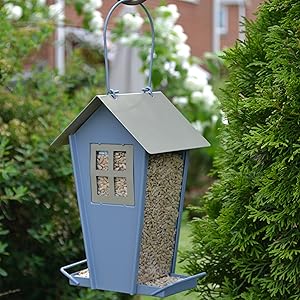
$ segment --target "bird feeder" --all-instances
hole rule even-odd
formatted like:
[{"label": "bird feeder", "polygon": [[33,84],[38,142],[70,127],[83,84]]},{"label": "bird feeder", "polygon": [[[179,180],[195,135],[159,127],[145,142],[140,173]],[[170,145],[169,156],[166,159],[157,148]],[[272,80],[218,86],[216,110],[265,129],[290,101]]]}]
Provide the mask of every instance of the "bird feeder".
[{"label": "bird feeder", "polygon": [[[51,146],[70,145],[86,256],[86,260],[62,267],[61,271],[69,280],[70,284],[95,289],[113,291],[131,294],[142,294],[163,297],[196,287],[198,278],[204,277],[205,273],[189,276],[175,275],[175,267],[188,167],[188,150],[209,146],[209,144],[189,123],[168,99],[160,92],[151,92],[151,75],[154,47],[154,32],[151,16],[144,5],[140,4],[149,17],[153,35],[150,67],[149,84],[141,93],[119,94],[109,86],[106,38],[107,23],[114,9],[124,1],[119,1],[112,8],[106,20],[104,28],[104,37],[107,89],[107,95],[97,95],[55,140]],[[88,265],[80,272],[68,273],[69,269],[82,264]]]}]

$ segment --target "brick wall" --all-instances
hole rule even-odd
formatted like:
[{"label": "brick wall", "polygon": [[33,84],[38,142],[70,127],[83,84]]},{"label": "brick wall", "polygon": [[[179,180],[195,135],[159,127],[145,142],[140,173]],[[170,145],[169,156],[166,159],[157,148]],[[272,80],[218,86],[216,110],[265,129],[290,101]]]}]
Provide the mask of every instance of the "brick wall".
[{"label": "brick wall", "polygon": [[264,0],[248,0],[246,6],[246,17],[249,19],[255,19],[255,15],[259,6]]},{"label": "brick wall", "polygon": [[[177,5],[181,14],[178,23],[182,25],[188,37],[187,43],[191,46],[192,54],[201,58],[205,52],[212,51],[213,47],[213,0],[201,0],[197,3],[188,2],[177,0],[166,0],[167,4],[173,3]],[[220,42],[221,48],[229,47],[232,46],[239,37],[239,10],[238,5],[228,5],[228,32],[221,35],[220,38]],[[54,66],[54,56],[55,54],[52,40],[42,47],[41,53],[32,57],[37,60],[47,60],[50,65]],[[67,7],[66,12],[66,24],[78,27],[81,27],[82,20],[71,7]],[[246,13],[247,18],[255,18],[254,14],[258,6],[263,0],[247,0]],[[103,17],[107,14],[114,1],[110,0],[104,0],[101,10]],[[158,6],[161,1],[159,0],[150,0],[145,4],[151,8]],[[121,7],[115,12],[115,17],[120,13]],[[53,3],[53,0],[48,2]]]}]

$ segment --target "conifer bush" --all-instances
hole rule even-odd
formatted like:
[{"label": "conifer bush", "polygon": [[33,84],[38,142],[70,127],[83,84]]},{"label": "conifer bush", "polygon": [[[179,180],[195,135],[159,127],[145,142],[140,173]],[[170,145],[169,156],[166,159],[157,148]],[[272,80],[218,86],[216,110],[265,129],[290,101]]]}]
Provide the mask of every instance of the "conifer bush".
[{"label": "conifer bush", "polygon": [[193,247],[185,256],[187,272],[193,273],[206,270],[208,275],[200,284],[197,289],[204,299],[251,299],[255,300],[282,299],[300,299],[300,145],[300,0],[270,0],[261,5],[256,22],[246,22],[246,40],[225,53],[225,60],[230,72],[230,76],[221,99],[223,109],[228,119],[229,124],[223,128],[221,133],[222,145],[215,163],[216,173],[219,179],[213,186],[205,199],[207,218],[193,221]]}]

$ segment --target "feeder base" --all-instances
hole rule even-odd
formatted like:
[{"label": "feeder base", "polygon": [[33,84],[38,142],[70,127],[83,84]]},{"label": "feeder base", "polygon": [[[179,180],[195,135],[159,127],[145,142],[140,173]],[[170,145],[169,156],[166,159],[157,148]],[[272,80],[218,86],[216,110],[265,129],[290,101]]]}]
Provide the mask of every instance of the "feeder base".
[{"label": "feeder base", "polygon": [[[201,273],[193,276],[186,276],[174,274],[170,274],[170,275],[155,282],[151,282],[147,285],[143,284],[137,284],[137,290],[136,294],[143,295],[153,296],[157,297],[162,298],[190,289],[195,288],[197,284],[197,280],[207,275],[205,273]],[[77,272],[70,275],[80,284],[75,284],[71,279],[69,284],[83,287],[90,287],[90,281],[88,268]]]}]

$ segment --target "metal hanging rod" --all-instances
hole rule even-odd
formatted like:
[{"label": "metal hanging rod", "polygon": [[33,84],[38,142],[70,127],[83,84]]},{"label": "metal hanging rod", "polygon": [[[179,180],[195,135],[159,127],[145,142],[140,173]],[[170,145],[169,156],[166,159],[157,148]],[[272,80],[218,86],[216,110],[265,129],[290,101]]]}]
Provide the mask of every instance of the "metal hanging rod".
[{"label": "metal hanging rod", "polygon": [[153,20],[150,13],[146,7],[142,2],[144,2],[147,0],[128,1],[130,0],[118,0],[113,6],[110,10],[105,20],[103,30],[104,57],[105,65],[106,80],[106,84],[107,94],[111,95],[112,97],[116,99],[119,92],[118,90],[111,89],[110,83],[109,68],[108,58],[107,35],[108,23],[114,11],[119,5],[123,4],[127,4],[126,2],[132,3],[128,5],[135,5],[139,4],[143,9],[148,17],[151,29],[151,36],[152,40],[150,52],[149,72],[148,81],[148,85],[142,89],[143,92],[148,94],[152,96],[152,75],[154,55],[155,45],[155,32]]}]

